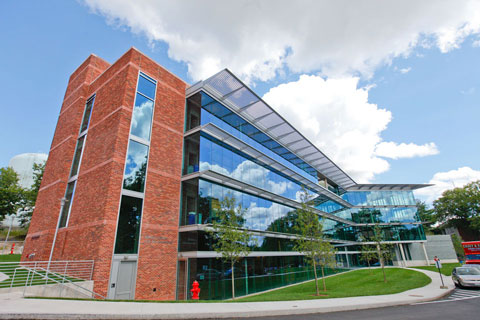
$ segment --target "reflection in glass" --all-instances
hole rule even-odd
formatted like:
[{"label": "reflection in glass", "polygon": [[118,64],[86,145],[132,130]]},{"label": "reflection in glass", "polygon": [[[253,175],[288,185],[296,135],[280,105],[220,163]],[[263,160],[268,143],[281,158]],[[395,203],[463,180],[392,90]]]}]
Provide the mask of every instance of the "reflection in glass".
[{"label": "reflection in glass", "polygon": [[152,120],[153,108],[153,101],[137,93],[135,102],[135,106],[133,111],[132,118],[131,134],[146,140],[149,141],[150,139],[150,132]]},{"label": "reflection in glass", "polygon": [[142,74],[140,74],[138,82],[138,87],[137,91],[150,98],[155,101],[155,94],[156,84],[146,76]]},{"label": "reflection in glass", "polygon": [[80,131],[80,133],[83,133],[88,128],[94,101],[94,96],[87,101],[87,102],[84,114]]},{"label": "reflection in glass", "polygon": [[116,241],[115,250],[115,254],[133,254],[137,253],[138,249],[139,234],[142,209],[142,199],[126,196],[122,196],[119,219],[118,223]]},{"label": "reflection in glass", "polygon": [[145,178],[146,173],[147,161],[148,147],[140,143],[130,140],[130,143],[127,156],[127,162],[125,168],[123,187],[124,189],[141,192],[144,192]]},{"label": "reflection in glass", "polygon": [[85,138],[85,136],[82,136],[82,137],[78,139],[75,150],[72,166],[71,170],[70,177],[77,175],[79,166]]},{"label": "reflection in glass", "polygon": [[66,191],[65,196],[66,201],[63,207],[59,224],[59,228],[65,227],[67,223],[68,217],[72,203],[74,193],[75,189],[76,181],[75,181],[68,183]]}]

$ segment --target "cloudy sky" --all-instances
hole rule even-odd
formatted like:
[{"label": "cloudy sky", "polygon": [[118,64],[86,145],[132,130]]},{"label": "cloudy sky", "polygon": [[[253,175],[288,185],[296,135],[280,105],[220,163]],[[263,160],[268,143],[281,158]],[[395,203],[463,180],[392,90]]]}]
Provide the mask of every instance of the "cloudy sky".
[{"label": "cloudy sky", "polygon": [[112,63],[133,45],[189,83],[204,79],[224,68],[229,68],[247,83],[275,109],[294,125],[359,183],[435,183],[433,187],[417,192],[417,196],[428,201],[435,199],[442,191],[480,178],[480,130],[478,125],[480,117],[480,1],[444,0],[404,1],[285,1],[281,0],[233,1],[86,0],[82,1],[1,1],[0,6],[0,32],[2,40],[0,85],[2,116],[0,152],[0,166],[6,166],[12,156],[26,152],[48,152],[69,75],[92,52]]}]

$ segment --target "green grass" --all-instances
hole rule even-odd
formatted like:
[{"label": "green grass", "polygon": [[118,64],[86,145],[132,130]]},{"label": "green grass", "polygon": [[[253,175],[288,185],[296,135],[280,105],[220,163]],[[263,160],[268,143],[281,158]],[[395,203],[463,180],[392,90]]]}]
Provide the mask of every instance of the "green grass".
[{"label": "green grass", "polygon": [[[363,270],[354,271],[327,278],[326,277],[327,288],[326,292],[320,291],[321,296],[315,296],[315,288],[313,280],[308,282],[286,288],[265,293],[254,296],[225,301],[218,300],[182,301],[125,300],[101,300],[111,302],[140,302],[163,303],[224,303],[274,301],[301,300],[333,298],[391,294],[397,293],[416,288],[425,286],[431,282],[430,278],[422,273],[411,270],[392,268],[385,269],[387,276],[387,283],[383,283],[383,277],[381,269]],[[34,299],[84,300],[91,301],[99,301],[94,299],[60,298],[28,297]],[[320,289],[323,282],[319,279]]]},{"label": "green grass", "polygon": [[19,262],[21,258],[21,254],[8,254],[4,255],[0,255],[0,262]]},{"label": "green grass", "polygon": [[393,294],[424,286],[430,283],[431,279],[422,273],[410,270],[395,268],[386,268],[387,284],[383,280],[382,269],[359,270],[327,278],[326,279],[327,292],[323,292],[323,287],[321,279],[319,280],[320,296],[315,296],[315,285],[313,281],[253,296],[238,299],[237,301],[242,302],[277,301],[318,299],[348,297]]},{"label": "green grass", "polygon": [[[459,263],[444,263],[446,264],[442,264],[441,273],[447,276],[451,276],[452,272],[452,270],[456,267],[458,267],[462,265]],[[438,272],[438,270],[435,265],[430,265],[432,266],[422,266],[414,267],[412,268],[427,270],[431,271]]]}]

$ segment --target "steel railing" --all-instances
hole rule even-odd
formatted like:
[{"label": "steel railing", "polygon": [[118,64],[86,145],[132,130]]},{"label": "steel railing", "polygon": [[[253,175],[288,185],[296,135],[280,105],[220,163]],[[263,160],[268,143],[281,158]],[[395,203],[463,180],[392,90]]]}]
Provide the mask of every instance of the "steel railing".
[{"label": "steel railing", "polygon": [[27,269],[28,273],[24,287],[23,296],[25,296],[28,287],[32,286],[33,279],[37,276],[44,277],[46,280],[46,282],[52,282],[58,284],[62,286],[60,289],[58,296],[62,297],[62,291],[63,287],[76,290],[78,292],[85,295],[90,298],[92,297],[94,298],[107,299],[103,296],[93,291],[79,285],[73,281],[68,277],[59,274],[42,268],[32,269],[23,267],[19,267],[16,269]]},{"label": "steel railing", "polygon": [[[21,287],[27,284],[32,286],[37,285],[53,284],[59,282],[67,280],[73,282],[92,280],[94,264],[94,260],[71,260],[67,261],[49,261],[9,262],[4,262],[0,263],[0,288],[6,288]],[[31,275],[32,271],[34,275]]]}]

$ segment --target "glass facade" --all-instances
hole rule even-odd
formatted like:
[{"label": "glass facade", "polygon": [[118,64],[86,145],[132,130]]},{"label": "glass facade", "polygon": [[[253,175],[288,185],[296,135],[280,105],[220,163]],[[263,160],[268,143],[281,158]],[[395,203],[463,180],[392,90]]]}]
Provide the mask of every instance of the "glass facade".
[{"label": "glass facade", "polygon": [[[243,259],[235,264],[233,271],[235,279],[235,288],[236,296],[240,296],[250,294],[309,280],[314,279],[314,275],[313,268],[307,264],[302,256],[265,256],[261,257],[254,257]],[[187,292],[191,289],[191,283],[196,280],[199,282],[201,290],[200,295],[200,300],[214,300],[227,299],[231,298],[231,277],[232,269],[230,265],[223,263],[220,259],[212,258],[195,259],[188,260],[188,270],[189,278]],[[324,270],[327,275],[345,271],[345,269],[339,268],[332,270],[328,268]],[[316,272],[321,273],[320,268]]]},{"label": "glass facade", "polygon": [[202,224],[206,224],[211,223],[220,207],[220,202],[227,196],[234,196],[238,206],[240,203],[246,210],[244,227],[251,230],[279,232],[284,233],[293,233],[294,222],[296,218],[296,210],[291,207],[256,196],[246,193],[202,179],[193,179],[182,183],[182,188],[181,225]]},{"label": "glass facade", "polygon": [[[212,123],[234,136],[247,143],[256,149],[305,177],[313,182],[318,183],[318,176],[316,170],[295,155],[273,140],[267,135],[249,123],[203,92],[200,92],[187,99],[187,130],[192,129],[192,124],[199,123],[203,125],[208,123]],[[200,120],[191,121],[192,115],[194,119],[200,117]]]},{"label": "glass facade", "polygon": [[392,205],[396,206],[407,205],[414,205],[416,204],[414,196],[412,191],[355,191],[351,192],[347,192],[341,196],[343,199],[348,202],[355,206],[379,206]]},{"label": "glass facade", "polygon": [[[412,191],[371,190],[367,191],[347,191],[335,185],[301,159],[273,140],[269,136],[201,90],[187,99],[185,125],[185,131],[210,123],[310,181],[326,188],[351,204],[351,208],[345,207],[323,194],[316,194],[314,190],[307,190],[314,196],[313,206],[320,210],[350,221],[352,225],[321,217],[326,237],[335,241],[337,248],[337,268],[361,266],[365,263],[360,259],[361,241],[373,232],[373,226],[365,225],[382,223],[385,241],[412,241],[425,240],[425,235],[417,215]],[[253,253],[269,252],[265,256],[244,258],[236,267],[236,292],[240,295],[264,290],[287,284],[309,279],[310,275],[301,255],[295,255],[295,228],[298,214],[295,208],[282,202],[281,197],[272,200],[248,193],[240,186],[227,182],[223,184],[206,176],[202,178],[192,178],[182,182],[180,225],[206,225],[214,221],[221,202],[227,196],[234,197],[238,205],[246,209],[244,228],[256,232],[249,247]],[[299,181],[238,149],[237,144],[214,137],[215,133],[201,131],[185,136],[183,175],[209,170],[276,195],[298,202],[303,187]],[[228,277],[230,268],[217,258],[189,258],[188,262],[189,284],[194,280],[200,281],[203,299],[229,299],[231,285]],[[208,252],[213,255],[213,237],[201,229],[194,231],[181,231],[179,237],[179,253]],[[229,100],[244,96],[236,93],[229,96]],[[346,241],[357,242],[359,245],[348,245]],[[239,105],[248,105],[246,100]]]},{"label": "glass facade", "polygon": [[237,150],[226,144],[204,133],[199,133],[188,137],[185,141],[184,150],[184,174],[200,171],[211,170],[235,179],[293,200],[297,199],[299,193],[302,189],[301,185],[294,180],[242,152]]}]

